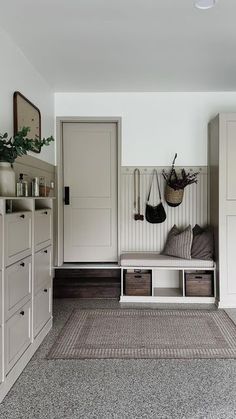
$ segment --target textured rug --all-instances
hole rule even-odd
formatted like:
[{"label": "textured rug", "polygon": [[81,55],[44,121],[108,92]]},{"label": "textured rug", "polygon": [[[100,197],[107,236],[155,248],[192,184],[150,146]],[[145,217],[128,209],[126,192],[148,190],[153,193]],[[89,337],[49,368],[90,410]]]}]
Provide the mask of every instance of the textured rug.
[{"label": "textured rug", "polygon": [[223,358],[236,358],[236,326],[223,310],[212,311],[202,310],[150,310],[126,309],[122,310],[106,309],[99,309],[95,310],[74,310],[69,319],[62,330],[57,340],[51,349],[47,357],[49,359],[90,359],[107,358],[133,359],[137,358],[186,359],[210,358],[214,359]]}]

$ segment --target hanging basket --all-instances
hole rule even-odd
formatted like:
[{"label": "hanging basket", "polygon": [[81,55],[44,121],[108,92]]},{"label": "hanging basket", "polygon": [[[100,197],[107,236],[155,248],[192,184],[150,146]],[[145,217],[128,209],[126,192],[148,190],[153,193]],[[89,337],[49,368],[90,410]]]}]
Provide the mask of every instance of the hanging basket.
[{"label": "hanging basket", "polygon": [[184,193],[184,189],[180,189],[176,190],[172,188],[168,185],[166,185],[165,192],[165,199],[168,205],[172,207],[176,207],[180,205],[182,202]]}]

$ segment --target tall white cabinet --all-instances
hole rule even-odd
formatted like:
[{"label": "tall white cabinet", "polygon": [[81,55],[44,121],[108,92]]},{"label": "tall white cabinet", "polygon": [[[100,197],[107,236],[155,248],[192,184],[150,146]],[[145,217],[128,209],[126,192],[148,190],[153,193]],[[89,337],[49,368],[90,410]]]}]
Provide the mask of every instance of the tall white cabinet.
[{"label": "tall white cabinet", "polygon": [[[52,256],[53,234],[53,198],[0,198],[0,322],[0,401],[2,400],[25,367],[52,326]],[[7,205],[10,199],[12,204],[12,213],[7,213]]]},{"label": "tall white cabinet", "polygon": [[219,114],[209,124],[209,161],[210,211],[210,223],[214,226],[216,258],[217,266],[218,292],[219,307],[223,308],[230,307],[236,307],[236,113],[228,114]]}]

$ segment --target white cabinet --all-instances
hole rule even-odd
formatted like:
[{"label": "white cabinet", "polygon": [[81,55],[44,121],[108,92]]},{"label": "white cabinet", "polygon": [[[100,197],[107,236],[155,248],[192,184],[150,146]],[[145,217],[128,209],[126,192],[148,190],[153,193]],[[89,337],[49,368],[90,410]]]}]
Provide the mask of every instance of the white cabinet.
[{"label": "white cabinet", "polygon": [[34,239],[35,251],[37,251],[50,244],[51,244],[52,238],[52,213],[51,209],[41,209],[43,210],[39,210],[35,211],[35,226]]},{"label": "white cabinet", "polygon": [[5,262],[6,266],[7,266],[31,254],[32,250],[32,212],[16,212],[18,213],[6,214],[5,219],[5,240],[4,244],[5,254]]},{"label": "white cabinet", "polygon": [[219,306],[223,308],[230,307],[236,307],[236,266],[235,262],[236,248],[236,151],[236,113],[231,114],[220,114],[213,120],[209,123],[209,149],[210,205],[210,222],[213,226],[216,246],[215,250],[217,266]]},{"label": "white cabinet", "polygon": [[[52,326],[52,256],[53,234],[52,229],[53,199],[48,197],[39,198],[8,198],[0,197],[0,403],[25,367],[34,353],[37,349]],[[7,203],[9,199],[11,200],[12,213],[6,213]]]},{"label": "white cabinet", "polygon": [[29,302],[23,306],[6,322],[5,331],[5,365],[6,373],[8,373],[31,343],[31,302]]},{"label": "white cabinet", "polygon": [[24,303],[31,298],[32,280],[32,260],[31,256],[12,265],[5,270],[5,306],[5,310],[6,318],[8,318]]},{"label": "white cabinet", "polygon": [[34,273],[34,294],[36,294],[42,287],[46,282],[50,281],[51,277],[52,259],[52,246],[50,246],[46,248],[41,250],[35,254]]},{"label": "white cabinet", "polygon": [[52,297],[52,292],[51,281],[49,281],[49,282],[45,284],[43,288],[38,292],[34,299],[34,337],[38,336],[37,335],[43,327],[47,322],[51,316],[52,306],[52,301],[51,303]]}]

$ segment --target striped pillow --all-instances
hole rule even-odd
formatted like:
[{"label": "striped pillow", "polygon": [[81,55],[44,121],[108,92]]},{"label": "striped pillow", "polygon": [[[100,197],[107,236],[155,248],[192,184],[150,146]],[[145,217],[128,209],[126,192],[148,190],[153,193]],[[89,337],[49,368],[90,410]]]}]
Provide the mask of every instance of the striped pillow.
[{"label": "striped pillow", "polygon": [[170,256],[172,256],[184,259],[191,259],[191,250],[193,235],[191,225],[189,225],[186,229],[182,231],[178,229],[176,225],[174,225],[170,231],[167,238],[166,244],[164,249],[163,254]]}]

